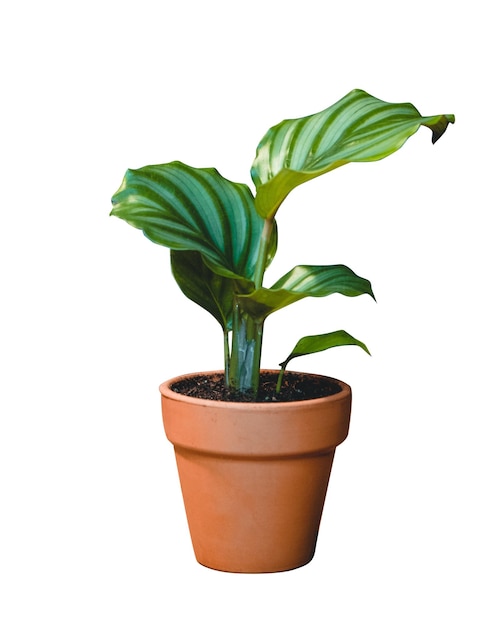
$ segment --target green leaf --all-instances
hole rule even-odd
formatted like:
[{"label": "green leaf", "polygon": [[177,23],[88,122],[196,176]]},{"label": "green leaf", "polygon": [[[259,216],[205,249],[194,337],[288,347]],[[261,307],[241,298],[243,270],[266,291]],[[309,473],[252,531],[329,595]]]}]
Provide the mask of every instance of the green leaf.
[{"label": "green leaf", "polygon": [[239,296],[238,299],[244,309],[256,318],[262,318],[305,297],[322,297],[337,293],[350,297],[367,294],[375,298],[369,281],[357,275],[350,269],[343,265],[318,266],[302,265],[294,268],[280,279],[270,288],[260,288],[251,293]]},{"label": "green leaf", "polygon": [[302,292],[308,295],[319,297],[337,293],[352,297],[364,294],[368,294],[374,298],[370,282],[354,273],[351,269],[343,265],[323,265],[319,266],[307,265],[301,265],[294,268],[275,283],[271,289],[285,289],[296,292]]},{"label": "green leaf", "polygon": [[284,369],[293,358],[323,351],[334,347],[350,345],[354,345],[360,347],[369,354],[370,353],[366,345],[353,337],[343,330],[333,332],[319,335],[306,336],[300,339],[293,350],[287,358],[280,366]]},{"label": "green leaf", "polygon": [[298,185],[350,162],[372,161],[382,159],[396,151],[423,125],[432,129],[432,143],[436,142],[446,130],[449,123],[454,123],[455,119],[452,114],[423,117],[411,103],[395,104],[382,101],[361,90],[353,90],[338,102],[321,112],[307,117],[284,121],[269,130],[259,144],[251,172],[257,190],[256,199],[256,208],[263,217],[273,216],[286,196]]},{"label": "green leaf", "polygon": [[190,167],[178,161],[166,164],[148,166],[135,170],[128,170],[121,186],[112,199],[114,207],[111,213],[143,231],[146,236],[154,242],[178,251],[189,250],[201,253],[205,261],[216,272],[226,277],[252,280],[259,249],[259,244],[264,221],[256,212],[252,194],[246,185],[234,183],[224,178],[214,169],[201,169]]},{"label": "green leaf", "polygon": [[171,266],[173,275],[182,292],[190,299],[213,315],[222,327],[223,331],[231,331],[234,281],[213,272],[204,262],[201,254],[193,251],[181,251],[171,250]]}]

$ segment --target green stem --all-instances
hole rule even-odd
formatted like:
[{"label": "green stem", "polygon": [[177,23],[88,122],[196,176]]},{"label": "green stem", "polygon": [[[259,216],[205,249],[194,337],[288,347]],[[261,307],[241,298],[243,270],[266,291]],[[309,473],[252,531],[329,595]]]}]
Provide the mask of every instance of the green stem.
[{"label": "green stem", "polygon": [[230,376],[229,378],[230,364],[230,358],[229,339],[229,335],[228,330],[224,329],[224,353],[225,375],[225,386],[229,388],[229,384]]},{"label": "green stem", "polygon": [[251,393],[256,396],[258,392],[263,332],[263,320],[253,318],[247,313],[241,309],[241,304],[235,303],[232,324],[232,347],[229,371],[229,387],[233,390],[245,393]]},{"label": "green stem", "polygon": [[287,364],[287,362],[285,362],[281,364],[281,369],[278,376],[277,381],[276,387],[275,391],[277,395],[280,393],[281,388],[285,371]]},{"label": "green stem", "polygon": [[[232,390],[257,395],[259,385],[260,365],[261,358],[264,320],[255,318],[243,310],[240,303],[236,301],[233,308],[232,329],[232,346],[226,378],[227,384]],[[254,284],[256,289],[261,288],[267,262],[270,239],[272,235],[274,226],[273,218],[265,220],[261,235],[257,261],[254,273]]]},{"label": "green stem", "polygon": [[266,268],[269,244],[273,229],[273,218],[272,218],[264,220],[265,221],[261,235],[258,257],[254,274],[254,281],[256,289],[260,288],[262,286],[264,274]]}]

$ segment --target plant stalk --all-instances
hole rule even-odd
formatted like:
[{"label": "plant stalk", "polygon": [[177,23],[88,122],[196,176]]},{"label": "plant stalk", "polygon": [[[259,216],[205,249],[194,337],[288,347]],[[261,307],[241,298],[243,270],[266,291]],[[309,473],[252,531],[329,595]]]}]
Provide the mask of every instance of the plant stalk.
[{"label": "plant stalk", "polygon": [[236,303],[233,311],[232,334],[232,348],[229,369],[229,389],[243,393],[250,393],[256,397],[258,391],[263,334],[263,320],[251,317],[247,312],[243,311],[240,304]]},{"label": "plant stalk", "polygon": [[[230,389],[243,393],[250,393],[255,397],[258,391],[259,382],[264,320],[255,318],[242,309],[241,304],[235,301],[233,309],[232,328],[232,344],[231,355],[229,359],[229,368],[226,368],[226,383]],[[273,218],[265,220],[260,240],[258,256],[254,273],[254,284],[256,289],[261,288],[267,263],[269,244],[273,229]]]}]

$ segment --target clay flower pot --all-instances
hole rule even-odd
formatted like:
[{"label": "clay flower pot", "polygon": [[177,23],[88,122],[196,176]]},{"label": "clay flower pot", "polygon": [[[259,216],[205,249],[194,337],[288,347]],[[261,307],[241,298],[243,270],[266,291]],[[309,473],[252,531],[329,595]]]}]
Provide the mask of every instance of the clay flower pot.
[{"label": "clay flower pot", "polygon": [[182,376],[161,384],[163,422],[167,437],[174,446],[181,487],[195,556],[199,563],[213,569],[231,572],[259,573],[284,571],[306,565],[313,557],[335,449],[348,435],[351,404],[351,389],[347,384],[337,381],[341,391],[328,397],[290,402],[242,403],[198,399],[174,392],[170,386],[187,376]]}]

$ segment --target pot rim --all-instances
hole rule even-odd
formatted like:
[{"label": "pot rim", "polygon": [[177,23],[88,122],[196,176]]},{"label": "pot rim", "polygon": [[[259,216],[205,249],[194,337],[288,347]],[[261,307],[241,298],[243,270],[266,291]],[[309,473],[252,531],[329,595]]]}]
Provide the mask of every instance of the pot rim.
[{"label": "pot rim", "polygon": [[[263,402],[243,402],[207,399],[190,396],[174,391],[171,387],[178,381],[198,376],[209,376],[215,374],[222,374],[224,370],[208,370],[178,375],[169,379],[162,383],[159,387],[160,392],[163,397],[200,406],[208,406],[215,407],[223,405],[229,408],[234,407],[244,408],[251,410],[255,408],[261,408],[273,406],[274,411],[279,410],[290,410],[291,406],[295,406],[299,405],[304,407],[324,403],[326,399],[335,397],[340,400],[345,397],[351,395],[351,387],[345,382],[331,376],[320,374],[287,370],[286,373],[306,375],[318,378],[327,379],[338,384],[341,389],[336,393],[311,399],[287,401]],[[264,368],[260,372],[267,373],[278,374],[280,370]]]}]

